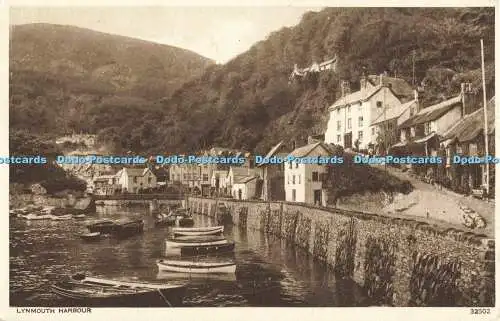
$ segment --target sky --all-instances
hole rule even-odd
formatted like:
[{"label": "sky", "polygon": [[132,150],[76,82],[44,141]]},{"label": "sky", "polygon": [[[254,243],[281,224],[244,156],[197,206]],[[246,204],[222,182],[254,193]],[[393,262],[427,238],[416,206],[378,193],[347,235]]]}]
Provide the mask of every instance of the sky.
[{"label": "sky", "polygon": [[308,11],[320,11],[320,7],[264,7],[109,7],[18,7],[10,9],[10,24],[48,23],[77,26],[103,32],[138,38],[188,49],[220,63],[224,63],[241,53],[247,50],[255,43],[266,38],[267,34],[287,26],[293,26],[299,23],[301,16]]}]

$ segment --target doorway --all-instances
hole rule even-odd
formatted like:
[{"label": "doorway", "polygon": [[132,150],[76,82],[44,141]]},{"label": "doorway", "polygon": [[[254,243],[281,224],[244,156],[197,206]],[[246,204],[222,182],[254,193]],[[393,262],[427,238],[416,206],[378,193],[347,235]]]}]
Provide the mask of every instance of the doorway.
[{"label": "doorway", "polygon": [[322,203],[321,190],[314,190],[314,204],[317,205],[322,205]]}]

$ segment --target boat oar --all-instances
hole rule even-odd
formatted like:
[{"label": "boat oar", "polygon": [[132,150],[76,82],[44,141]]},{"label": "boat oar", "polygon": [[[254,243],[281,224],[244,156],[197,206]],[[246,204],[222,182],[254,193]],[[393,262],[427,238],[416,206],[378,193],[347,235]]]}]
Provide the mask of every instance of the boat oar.
[{"label": "boat oar", "polygon": [[157,290],[160,295],[165,302],[169,307],[172,307],[172,304],[167,300],[159,288],[158,290]]}]

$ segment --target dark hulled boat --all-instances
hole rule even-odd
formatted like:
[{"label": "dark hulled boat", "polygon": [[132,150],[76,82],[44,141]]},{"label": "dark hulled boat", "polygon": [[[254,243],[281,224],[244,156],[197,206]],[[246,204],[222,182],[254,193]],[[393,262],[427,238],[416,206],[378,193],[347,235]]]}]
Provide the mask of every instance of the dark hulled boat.
[{"label": "dark hulled boat", "polygon": [[194,226],[194,222],[193,218],[189,217],[183,217],[178,220],[179,223],[177,224],[182,227],[189,227]]},{"label": "dark hulled boat", "polygon": [[117,237],[123,238],[142,233],[144,228],[144,221],[141,219],[137,220],[127,220],[119,222],[117,222],[113,230],[113,234]]},{"label": "dark hulled boat", "polygon": [[226,253],[234,251],[235,243],[233,242],[229,242],[225,244],[202,245],[188,246],[184,246],[180,248],[181,255],[190,255],[188,256],[197,255],[202,255],[210,253]]},{"label": "dark hulled boat", "polygon": [[181,306],[186,289],[185,285],[165,284],[158,284],[131,282],[125,282],[98,278],[88,277],[82,274],[76,274],[66,281],[57,282],[51,286],[52,292],[78,305],[108,307],[169,307]]},{"label": "dark hulled boat", "polygon": [[102,234],[112,234],[116,224],[115,221],[103,219],[105,220],[100,220],[93,223],[86,225],[87,229],[91,232],[98,232]]}]

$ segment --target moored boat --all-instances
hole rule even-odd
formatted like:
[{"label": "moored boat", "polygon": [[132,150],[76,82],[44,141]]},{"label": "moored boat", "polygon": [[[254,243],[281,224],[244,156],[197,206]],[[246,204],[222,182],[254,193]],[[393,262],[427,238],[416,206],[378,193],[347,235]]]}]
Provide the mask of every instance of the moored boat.
[{"label": "moored boat", "polygon": [[149,283],[127,282],[98,278],[88,277],[82,274],[73,275],[68,281],[63,281],[52,285],[52,292],[60,296],[81,304],[96,306],[146,306],[151,307],[156,306],[181,306],[186,287],[182,284],[155,284]]},{"label": "moored boat", "polygon": [[189,227],[194,225],[194,220],[190,217],[185,217],[179,218],[178,216],[177,221],[177,225],[183,227]]},{"label": "moored boat", "polygon": [[160,271],[169,272],[194,273],[235,273],[236,269],[236,265],[233,261],[211,262],[202,262],[186,261],[166,260],[162,259],[157,261],[157,266]]},{"label": "moored boat", "polygon": [[66,214],[68,215],[61,215],[57,216],[51,215],[51,219],[55,221],[68,220],[72,219],[73,218],[71,214]]},{"label": "moored boat", "polygon": [[86,215],[84,214],[76,214],[78,215],[73,215],[73,218],[78,219],[82,219],[86,218]]},{"label": "moored boat", "polygon": [[175,236],[198,236],[215,235],[223,233],[225,227],[221,226],[216,226],[214,227],[209,227],[187,228],[173,228],[172,230]]},{"label": "moored boat", "polygon": [[227,244],[229,240],[222,238],[218,238],[220,239],[207,239],[189,240],[167,239],[166,242],[166,247],[167,249],[174,248],[180,248],[186,246],[199,246],[216,245]]},{"label": "moored boat", "polygon": [[175,225],[176,221],[176,217],[175,216],[165,215],[161,215],[155,219],[155,226],[171,226]]},{"label": "moored boat", "polygon": [[233,251],[235,246],[235,242],[229,242],[225,244],[206,245],[202,246],[184,246],[180,248],[181,254],[182,255],[201,255],[210,253],[229,252]]},{"label": "moored boat", "polygon": [[86,226],[90,232],[99,232],[102,234],[111,234],[113,231],[116,224],[111,220],[104,219],[102,220],[96,221]]},{"label": "moored boat", "polygon": [[144,221],[141,219],[137,220],[126,220],[119,222],[117,222],[113,230],[113,234],[118,237],[126,237],[141,233],[143,232],[144,225]]},{"label": "moored boat", "polygon": [[51,218],[54,216],[50,215],[32,214],[34,213],[26,215],[22,216],[19,217],[21,217],[28,220],[46,220],[53,219]]},{"label": "moored boat", "polygon": [[85,233],[80,235],[80,239],[81,238],[86,241],[95,241],[100,240],[101,236],[101,233],[97,232],[91,232],[89,233]]}]

